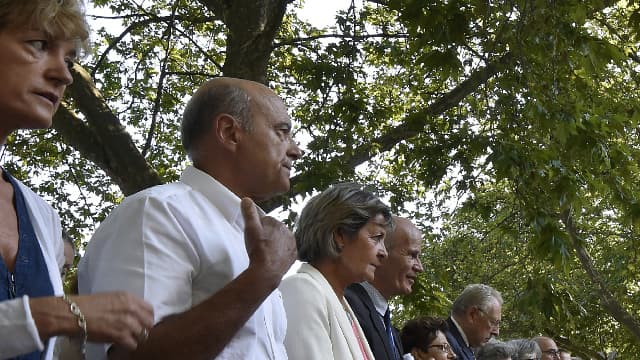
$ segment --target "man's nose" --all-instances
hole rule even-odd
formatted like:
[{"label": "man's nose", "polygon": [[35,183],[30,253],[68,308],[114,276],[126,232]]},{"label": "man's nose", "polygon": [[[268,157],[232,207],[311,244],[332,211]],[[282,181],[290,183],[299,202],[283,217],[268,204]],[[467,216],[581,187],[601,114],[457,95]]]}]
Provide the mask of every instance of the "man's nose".
[{"label": "man's nose", "polygon": [[380,244],[378,252],[378,257],[380,257],[383,259],[387,258],[388,257],[388,253],[386,249],[386,247],[383,241],[381,241]]},{"label": "man's nose", "polygon": [[291,137],[289,149],[287,151],[287,156],[293,159],[293,160],[297,160],[301,158],[303,154],[303,152],[298,145],[296,141],[292,138]]},{"label": "man's nose", "polygon": [[418,257],[414,263],[414,270],[416,273],[420,273],[424,271],[423,266],[419,257]]}]

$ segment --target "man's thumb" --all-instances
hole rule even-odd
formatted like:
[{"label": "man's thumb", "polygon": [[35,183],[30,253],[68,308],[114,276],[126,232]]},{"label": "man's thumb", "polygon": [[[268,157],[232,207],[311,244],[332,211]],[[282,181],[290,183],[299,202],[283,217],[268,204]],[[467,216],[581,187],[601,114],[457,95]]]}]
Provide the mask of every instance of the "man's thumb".
[{"label": "man's thumb", "polygon": [[246,197],[241,199],[241,209],[242,213],[245,223],[245,233],[250,233],[255,234],[260,232],[262,226],[258,212],[254,203],[250,198]]}]

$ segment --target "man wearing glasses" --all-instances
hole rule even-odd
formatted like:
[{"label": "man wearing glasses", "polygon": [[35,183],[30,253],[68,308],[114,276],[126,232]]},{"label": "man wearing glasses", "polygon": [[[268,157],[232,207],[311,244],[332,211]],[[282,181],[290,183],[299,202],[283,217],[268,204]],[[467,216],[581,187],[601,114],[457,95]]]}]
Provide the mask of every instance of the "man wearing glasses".
[{"label": "man wearing glasses", "polygon": [[537,342],[542,352],[541,360],[556,360],[560,359],[560,352],[554,340],[548,337],[541,336],[539,337],[535,337],[533,340]]},{"label": "man wearing glasses", "polygon": [[564,349],[559,349],[559,354],[560,360],[571,360],[571,354],[568,350]]},{"label": "man wearing glasses", "polygon": [[484,345],[493,337],[499,335],[499,330],[501,319],[501,309],[503,302],[501,295],[498,291],[487,285],[481,284],[472,284],[467,286],[454,302],[452,309],[451,315],[447,320],[449,328],[446,334],[447,339],[456,355],[458,360],[475,360],[474,349]]}]

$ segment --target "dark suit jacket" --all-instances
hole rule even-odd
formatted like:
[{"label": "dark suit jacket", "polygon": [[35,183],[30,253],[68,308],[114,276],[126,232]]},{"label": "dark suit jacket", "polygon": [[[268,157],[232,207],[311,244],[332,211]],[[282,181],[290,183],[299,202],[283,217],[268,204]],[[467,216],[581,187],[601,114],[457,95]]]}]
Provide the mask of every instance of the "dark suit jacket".
[{"label": "dark suit jacket", "polygon": [[457,356],[457,360],[475,360],[475,356],[472,350],[466,344],[461,334],[449,316],[447,320],[447,324],[449,328],[445,335],[452,348],[454,352]]},{"label": "dark suit jacket", "polygon": [[[394,359],[393,350],[388,340],[384,324],[382,318],[376,310],[370,297],[362,285],[356,283],[349,286],[345,291],[345,297],[354,312],[365,335],[376,360]],[[397,329],[393,328],[392,331],[394,338],[398,359],[402,359],[402,346]]]}]

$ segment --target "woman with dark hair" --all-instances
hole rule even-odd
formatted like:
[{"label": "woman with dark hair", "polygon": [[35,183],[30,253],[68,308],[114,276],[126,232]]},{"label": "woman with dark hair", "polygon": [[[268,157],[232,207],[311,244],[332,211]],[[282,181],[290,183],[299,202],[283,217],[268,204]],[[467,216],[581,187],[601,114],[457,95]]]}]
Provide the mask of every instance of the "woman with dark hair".
[{"label": "woman with dark hair", "polygon": [[356,183],[334,185],[311,199],[302,211],[294,232],[297,244],[299,260],[304,261],[297,273],[285,278],[280,286],[287,316],[287,331],[284,343],[290,359],[308,359],[373,360],[371,350],[351,308],[344,297],[344,289],[352,283],[373,280],[376,267],[387,257],[384,241],[385,235],[393,225],[390,209],[376,196]]},{"label": "woman with dark hair", "polygon": [[456,356],[446,338],[445,333],[448,329],[446,321],[442,318],[430,317],[422,317],[410,320],[404,325],[401,333],[401,339],[403,347],[406,352],[404,359],[419,360],[439,360],[456,359]]},{"label": "woman with dark hair", "polygon": [[[46,202],[2,168],[0,178],[0,358],[39,359],[50,360],[53,356],[53,337],[61,335],[79,338],[81,344],[89,340],[113,342],[133,349],[145,339],[146,329],[153,325],[153,308],[140,299],[123,293],[114,293],[86,296],[64,296],[60,274],[64,261],[61,224],[58,215]],[[11,134],[18,129],[43,129],[51,126],[53,115],[61,103],[64,90],[73,80],[70,70],[76,54],[89,37],[81,0],[42,0],[34,1],[0,0],[0,146],[4,145]]]}]

